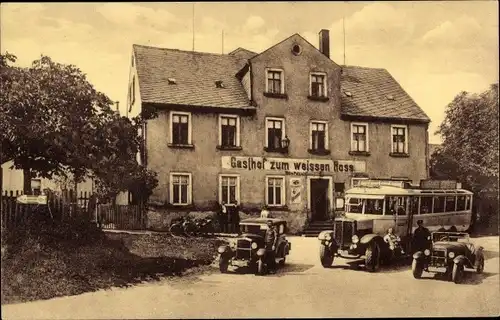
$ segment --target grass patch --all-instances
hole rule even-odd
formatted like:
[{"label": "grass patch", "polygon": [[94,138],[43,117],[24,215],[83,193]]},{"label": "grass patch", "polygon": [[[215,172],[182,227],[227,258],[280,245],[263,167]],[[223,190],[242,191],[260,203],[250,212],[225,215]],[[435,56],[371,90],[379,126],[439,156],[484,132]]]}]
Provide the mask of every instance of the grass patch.
[{"label": "grass patch", "polygon": [[215,239],[177,238],[161,234],[106,234],[94,226],[83,223],[73,223],[57,224],[44,222],[29,225],[22,229],[9,232],[2,232],[2,253],[1,276],[2,280],[1,303],[16,303],[84,293],[114,287],[126,287],[145,281],[158,280],[164,277],[181,275],[186,269],[210,264],[214,258],[217,247],[224,241]]}]

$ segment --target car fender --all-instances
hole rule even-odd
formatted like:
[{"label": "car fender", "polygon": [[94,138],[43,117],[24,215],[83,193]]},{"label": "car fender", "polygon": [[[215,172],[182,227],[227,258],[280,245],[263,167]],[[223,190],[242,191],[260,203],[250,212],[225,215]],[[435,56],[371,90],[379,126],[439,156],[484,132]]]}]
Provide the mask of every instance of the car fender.
[{"label": "car fender", "polygon": [[413,254],[413,259],[420,260],[425,258],[425,256],[423,252],[422,251],[418,251]]},{"label": "car fender", "polygon": [[218,247],[218,252],[222,258],[229,259],[233,254],[232,249],[227,245],[223,245]]},{"label": "car fender", "polygon": [[464,255],[460,255],[456,257],[453,260],[454,263],[457,264],[465,264],[465,263],[467,259]]},{"label": "car fender", "polygon": [[333,240],[333,230],[324,230],[319,233],[318,238],[320,240],[327,240],[326,237],[327,234],[330,234],[331,240]]},{"label": "car fender", "polygon": [[256,253],[257,255],[257,256],[261,257],[265,255],[266,250],[265,248],[261,248],[259,249],[258,249]]},{"label": "car fender", "polygon": [[373,241],[382,242],[384,242],[383,241],[382,237],[376,234],[366,234],[360,239],[359,244],[365,245]]}]

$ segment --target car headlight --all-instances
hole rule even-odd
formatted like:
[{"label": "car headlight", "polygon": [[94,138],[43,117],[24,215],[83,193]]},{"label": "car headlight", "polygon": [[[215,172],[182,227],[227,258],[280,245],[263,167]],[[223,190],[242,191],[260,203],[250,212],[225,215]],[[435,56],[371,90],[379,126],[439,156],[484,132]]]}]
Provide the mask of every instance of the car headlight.
[{"label": "car headlight", "polygon": [[230,246],[233,250],[236,246],[236,243],[232,241],[230,242]]},{"label": "car headlight", "polygon": [[258,247],[257,243],[255,242],[254,241],[251,245],[252,250],[253,249],[257,249]]},{"label": "car headlight", "polygon": [[352,238],[352,242],[354,243],[358,243],[359,241],[359,237],[357,235],[353,235]]},{"label": "car headlight", "polygon": [[455,253],[453,252],[449,252],[448,255],[449,258],[454,258],[455,257]]},{"label": "car headlight", "polygon": [[429,249],[425,249],[424,251],[424,255],[429,256],[430,254],[430,250]]},{"label": "car headlight", "polygon": [[326,241],[327,240],[331,240],[331,236],[328,232],[325,236]]}]

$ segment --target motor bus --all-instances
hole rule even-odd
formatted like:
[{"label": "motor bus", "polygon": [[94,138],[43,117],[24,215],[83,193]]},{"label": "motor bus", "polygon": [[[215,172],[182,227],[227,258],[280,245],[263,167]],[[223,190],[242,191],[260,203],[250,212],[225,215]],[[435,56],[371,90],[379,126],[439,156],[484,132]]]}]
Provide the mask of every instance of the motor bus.
[{"label": "motor bus", "polygon": [[378,180],[366,180],[361,182],[356,186],[346,191],[345,202],[345,212],[342,216],[334,218],[333,229],[321,232],[318,237],[320,241],[320,259],[323,266],[328,268],[332,264],[335,256],[358,259],[364,256],[366,269],[370,271],[377,270],[381,262],[387,261],[393,254],[388,245],[383,239],[389,228],[393,228],[395,234],[400,237],[402,252],[407,254],[411,252],[411,236],[416,228],[418,220],[423,220],[423,225],[430,231],[467,231],[471,225],[472,209],[472,192],[462,189],[459,184],[453,181],[423,180],[417,187],[406,181]]}]

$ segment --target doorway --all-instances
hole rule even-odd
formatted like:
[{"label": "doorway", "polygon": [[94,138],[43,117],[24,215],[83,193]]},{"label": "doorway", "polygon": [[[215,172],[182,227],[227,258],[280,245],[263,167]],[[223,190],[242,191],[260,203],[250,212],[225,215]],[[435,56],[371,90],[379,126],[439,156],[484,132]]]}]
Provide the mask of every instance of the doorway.
[{"label": "doorway", "polygon": [[328,195],[329,185],[329,179],[310,179],[309,192],[311,193],[309,194],[311,213],[311,221],[324,221],[329,219],[329,199]]}]

